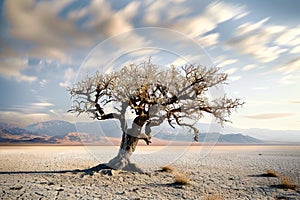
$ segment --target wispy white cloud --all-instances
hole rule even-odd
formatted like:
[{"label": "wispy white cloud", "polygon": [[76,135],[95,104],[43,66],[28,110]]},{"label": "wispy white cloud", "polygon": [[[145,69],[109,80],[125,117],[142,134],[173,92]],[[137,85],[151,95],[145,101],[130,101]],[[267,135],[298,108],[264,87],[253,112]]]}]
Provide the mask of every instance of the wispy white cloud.
[{"label": "wispy white cloud", "polygon": [[174,23],[171,27],[173,29],[177,30],[186,34],[191,37],[198,37],[216,28],[217,27],[217,23],[207,16],[200,15],[198,16],[193,17],[189,18],[186,18],[180,19]]},{"label": "wispy white cloud", "polygon": [[297,46],[296,46],[290,50],[290,53],[295,54],[300,54],[300,45],[299,45]]},{"label": "wispy white cloud", "polygon": [[247,118],[261,120],[275,119],[289,117],[297,114],[293,113],[260,113],[262,114],[248,115],[243,117]]},{"label": "wispy white cloud", "polygon": [[296,104],[300,104],[300,101],[291,101],[291,103]]},{"label": "wispy white cloud", "polygon": [[239,68],[229,68],[231,69],[227,69],[224,73],[229,74],[230,75],[235,73],[238,69]]},{"label": "wispy white cloud", "polygon": [[279,81],[280,84],[287,85],[293,85],[291,84],[295,85],[298,81],[299,83],[300,77],[299,75],[287,74],[283,76]]},{"label": "wispy white cloud", "polygon": [[44,79],[40,81],[39,82],[40,87],[42,87],[42,88],[46,86],[44,85],[46,85],[48,81]]},{"label": "wispy white cloud", "polygon": [[28,60],[27,59],[19,58],[5,58],[0,60],[0,75],[4,77],[4,78],[13,79],[19,82],[23,81],[28,82],[32,82],[36,80],[37,78],[38,77],[26,75],[21,72],[26,69],[28,64]]},{"label": "wispy white cloud", "polygon": [[38,122],[51,120],[51,116],[45,113],[35,113],[25,114],[21,112],[10,111],[8,112],[0,112],[0,121],[14,125],[21,126],[25,126],[34,123]]},{"label": "wispy white cloud", "polygon": [[[146,3],[147,7],[143,20],[144,23],[146,24],[153,25],[157,24],[161,22],[161,19],[160,14],[164,11],[162,10],[167,10],[166,7],[168,6],[169,2],[167,1],[147,1]],[[174,9],[174,7],[171,8]]]},{"label": "wispy white cloud", "polygon": [[[86,25],[88,28],[94,30],[92,31],[104,34],[103,33],[107,36],[111,36],[116,35],[130,30],[134,27],[131,23],[131,19],[134,17],[138,10],[138,8],[140,4],[139,2],[134,1],[130,3],[124,8],[123,9],[116,12],[113,11],[109,3],[106,1],[98,0],[100,1],[94,1],[86,8],[87,10],[86,14],[87,13],[91,18],[92,19],[88,21]],[[101,6],[101,12],[98,11]]]},{"label": "wispy white cloud", "polygon": [[265,22],[266,22],[270,19],[269,17],[264,19],[263,19],[255,23],[251,22],[247,22],[243,24],[238,27],[237,27],[236,31],[235,31],[237,35],[243,35],[253,32],[257,30],[263,26]]},{"label": "wispy white cloud", "polygon": [[59,85],[62,87],[70,87],[73,83],[74,78],[76,77],[76,73],[73,68],[69,68],[65,70],[64,75],[64,80],[65,80],[64,82],[60,82]]},{"label": "wispy white cloud", "polygon": [[244,11],[240,14],[233,18],[235,19],[232,20],[238,20],[250,14],[252,12],[248,11],[244,10],[246,11]]},{"label": "wispy white cloud", "polygon": [[[288,31],[288,27],[279,25],[269,25],[266,23],[270,21],[270,16],[257,22],[247,22],[237,27],[235,31],[235,38],[229,40],[227,44],[233,49],[242,54],[248,55],[260,62],[268,63],[273,61],[280,57],[284,53],[288,51],[288,48],[282,47],[282,42],[275,42],[278,40],[283,41],[283,39],[278,39]],[[276,40],[274,39],[279,38]]]},{"label": "wispy white cloud", "polygon": [[199,44],[205,47],[213,46],[217,44],[218,44],[219,40],[218,42],[220,34],[218,33],[214,33],[212,34],[207,35],[203,36],[200,36],[200,37],[196,39]]},{"label": "wispy white cloud", "polygon": [[170,65],[179,66],[184,66],[182,65],[197,63],[196,61],[200,58],[199,57],[194,55],[186,55],[183,57],[179,57],[174,60],[170,63]]},{"label": "wispy white cloud", "polygon": [[247,22],[243,24],[242,24],[236,28],[235,33],[236,36],[244,36],[249,34],[258,33],[256,32],[261,33],[259,32],[266,34],[264,35],[268,35],[269,34],[270,36],[275,35],[283,32],[288,29],[287,28],[286,26],[278,25],[266,25],[266,23],[272,18],[268,17],[256,22]]},{"label": "wispy white cloud", "polygon": [[70,64],[72,59],[67,50],[68,48],[67,46],[63,47],[57,47],[59,46],[53,47],[49,47],[51,46],[50,44],[47,48],[43,45],[37,44],[37,47],[29,52],[29,56],[45,60],[56,60],[60,62],[61,63]]},{"label": "wispy white cloud", "polygon": [[218,61],[218,65],[216,66],[220,67],[224,68],[223,67],[239,62],[238,61],[237,59],[229,59],[223,60],[224,59],[220,58],[223,59]]},{"label": "wispy white cloud", "polygon": [[49,107],[54,106],[54,104],[47,102],[35,102],[37,103],[33,103],[30,105],[37,107]]},{"label": "wispy white cloud", "polygon": [[[43,113],[50,108],[56,106],[52,103],[47,101],[40,100],[42,101],[38,101],[31,103],[24,104],[18,105],[13,105],[13,107],[12,108],[8,108],[5,110],[10,110],[16,112],[22,113],[22,114],[39,113]],[[38,99],[39,99],[39,97],[35,97]]]},{"label": "wispy white cloud", "polygon": [[[167,20],[176,20],[176,18],[179,18],[183,16],[188,15],[191,10],[192,10],[191,8],[183,7],[183,6],[179,4],[180,5],[173,6],[168,9],[167,10]],[[162,1],[155,1],[158,2],[164,2]]]},{"label": "wispy white cloud", "polygon": [[253,64],[250,64],[245,66],[241,69],[244,71],[248,71],[257,67],[257,66]]},{"label": "wispy white cloud", "polygon": [[280,32],[281,33],[285,32],[288,28],[288,27],[280,25],[269,25],[263,28],[263,32],[273,35],[277,36]]},{"label": "wispy white cloud", "polygon": [[[188,16],[189,12],[196,8],[187,7],[181,4],[177,4],[170,1],[149,1],[145,10],[145,14],[143,19],[143,23],[147,25],[156,26],[161,26],[174,29],[186,34],[191,37],[195,38],[196,37],[202,36],[206,33],[216,28],[218,24],[229,20],[246,12],[243,6],[236,5],[219,1],[211,3],[205,8],[204,12],[192,16]],[[212,36],[216,37],[216,35],[212,35]]]},{"label": "wispy white cloud", "polygon": [[285,74],[288,74],[292,72],[299,71],[300,71],[300,58],[296,58],[292,60],[291,60],[288,62],[282,65],[277,68],[277,71],[281,72]]},{"label": "wispy white cloud", "polygon": [[216,1],[208,5],[205,11],[205,14],[208,18],[208,16],[214,20],[215,22],[220,23],[224,22],[237,16],[240,16],[241,14],[245,15],[245,13],[247,13],[244,6],[237,5],[235,4],[227,3],[219,1]]},{"label": "wispy white cloud", "polygon": [[[74,114],[70,113],[66,113],[65,110],[61,109],[50,109],[49,111],[48,109],[49,115],[50,116],[52,120],[53,119],[57,120],[58,119],[67,121],[74,122]],[[87,114],[86,116],[82,115],[82,116],[79,117],[79,115],[75,120],[79,119],[77,120],[81,121],[90,121],[90,118]]]},{"label": "wispy white cloud", "polygon": [[67,14],[67,19],[73,21],[77,21],[87,16],[88,14],[88,9],[85,7],[81,7],[80,9],[76,9],[71,11]]},{"label": "wispy white cloud", "polygon": [[[53,120],[63,120],[67,121],[74,122],[74,115],[70,113],[66,113],[65,111],[57,109],[52,109],[42,112],[37,112],[25,113],[17,111],[0,111],[0,121],[6,123],[7,123],[18,126],[26,126],[31,124],[36,123]],[[86,115],[87,116],[81,115],[83,116],[78,117],[78,121],[90,121],[90,117]]]},{"label": "wispy white cloud", "polygon": [[282,33],[275,41],[276,44],[284,46],[293,46],[300,45],[300,26],[296,26],[298,27],[291,28]]},{"label": "wispy white cloud", "polygon": [[247,37],[241,37],[233,39],[228,42],[229,46],[236,50],[237,52],[248,55],[261,62],[270,62],[277,59],[281,54],[288,51],[288,49],[275,45],[270,45],[269,43],[272,37],[272,35],[263,31],[260,32],[252,35],[248,35]]}]

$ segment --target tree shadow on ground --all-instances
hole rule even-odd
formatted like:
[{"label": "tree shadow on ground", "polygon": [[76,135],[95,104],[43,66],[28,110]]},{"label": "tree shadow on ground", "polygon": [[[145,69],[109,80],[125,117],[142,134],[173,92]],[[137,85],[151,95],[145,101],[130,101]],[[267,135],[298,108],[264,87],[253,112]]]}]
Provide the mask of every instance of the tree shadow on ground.
[{"label": "tree shadow on ground", "polygon": [[265,173],[264,173],[262,174],[256,174],[248,175],[248,177],[277,177],[271,174]]},{"label": "tree shadow on ground", "polygon": [[191,184],[187,184],[173,183],[148,183],[147,186],[158,187],[156,188],[165,187],[171,187],[179,189],[185,189],[187,187],[191,186]]},{"label": "tree shadow on ground", "polygon": [[[100,171],[103,171],[103,174],[112,175],[112,170],[116,170],[115,169],[108,166],[108,164],[104,163],[106,164],[100,164],[90,168],[84,169],[66,170],[62,170],[44,171],[45,170],[37,171],[9,171],[1,172],[0,170],[0,175],[5,174],[49,174],[60,174],[71,173],[75,174],[79,173],[83,173],[83,177],[85,175],[92,175]],[[133,163],[129,163],[127,166],[122,169],[122,171],[133,172],[141,173],[142,174],[144,173],[137,165]]]},{"label": "tree shadow on ground", "polygon": [[287,190],[294,190],[294,191],[299,193],[300,195],[300,188],[296,185],[292,185],[288,186],[283,184],[278,184],[274,185],[270,185],[271,188],[273,188]]},{"label": "tree shadow on ground", "polygon": [[100,164],[98,165],[90,168],[84,169],[66,170],[62,170],[44,171],[45,170],[37,171],[10,171],[0,172],[0,175],[7,174],[11,175],[12,174],[58,174],[71,173],[75,174],[80,173],[92,174],[101,170],[108,169],[112,170],[112,168],[111,168],[105,164]]}]

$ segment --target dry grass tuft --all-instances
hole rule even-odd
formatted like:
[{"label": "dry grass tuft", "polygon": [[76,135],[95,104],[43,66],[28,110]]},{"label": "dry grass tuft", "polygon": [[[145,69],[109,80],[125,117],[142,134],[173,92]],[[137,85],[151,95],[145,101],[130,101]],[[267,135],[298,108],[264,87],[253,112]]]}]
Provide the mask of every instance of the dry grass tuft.
[{"label": "dry grass tuft", "polygon": [[266,173],[269,177],[279,177],[279,173],[277,171],[273,170],[267,170]]},{"label": "dry grass tuft", "polygon": [[162,172],[166,172],[170,173],[174,171],[174,167],[168,165],[166,166],[162,166],[161,169]]},{"label": "dry grass tuft", "polygon": [[219,193],[217,193],[215,194],[209,195],[205,197],[205,200],[223,200],[223,199]]},{"label": "dry grass tuft", "polygon": [[185,185],[191,184],[190,183],[190,181],[187,175],[179,172],[175,172],[177,173],[174,173],[174,184]]},{"label": "dry grass tuft", "polygon": [[296,190],[297,186],[295,183],[294,185],[290,177],[282,175],[281,177],[280,175],[280,181],[283,187],[283,188],[288,189]]}]

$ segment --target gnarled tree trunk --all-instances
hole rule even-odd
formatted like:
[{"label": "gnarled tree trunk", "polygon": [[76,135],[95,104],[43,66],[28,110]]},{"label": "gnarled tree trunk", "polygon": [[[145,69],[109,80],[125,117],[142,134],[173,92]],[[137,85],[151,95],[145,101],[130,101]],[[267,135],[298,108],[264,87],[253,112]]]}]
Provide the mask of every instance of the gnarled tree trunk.
[{"label": "gnarled tree trunk", "polygon": [[134,119],[132,126],[132,128],[130,128],[123,132],[122,141],[121,139],[120,149],[117,156],[110,160],[107,166],[111,168],[120,170],[133,171],[143,173],[143,171],[136,165],[130,161],[130,157],[135,150],[136,147],[138,143],[139,139],[144,139],[148,143],[150,139],[149,138],[141,137],[140,136],[146,134],[141,134],[141,131],[143,126],[146,122],[148,118],[144,116],[139,116]]},{"label": "gnarled tree trunk", "polygon": [[130,157],[134,151],[137,145],[139,138],[137,137],[132,136],[124,132],[123,135],[118,155],[108,162],[110,163],[106,164],[111,168],[116,169],[122,169],[130,171],[142,171],[140,170],[136,170],[132,169],[132,170],[129,169],[132,164],[130,161]]}]

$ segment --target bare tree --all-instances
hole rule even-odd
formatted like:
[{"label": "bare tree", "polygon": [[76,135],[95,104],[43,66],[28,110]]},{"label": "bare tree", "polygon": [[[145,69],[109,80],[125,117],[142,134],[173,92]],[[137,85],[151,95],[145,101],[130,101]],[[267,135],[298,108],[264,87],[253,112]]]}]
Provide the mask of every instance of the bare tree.
[{"label": "bare tree", "polygon": [[[139,140],[144,140],[148,146],[151,142],[151,128],[160,125],[166,120],[171,127],[178,126],[183,126],[193,131],[195,142],[198,138],[198,131],[193,122],[197,121],[202,118],[204,113],[212,114],[220,123],[227,122],[231,112],[244,103],[237,99],[232,99],[225,97],[209,100],[207,92],[209,88],[224,84],[227,79],[227,74],[220,73],[218,68],[209,68],[199,65],[187,65],[180,67],[172,66],[168,68],[162,69],[150,62],[150,60],[141,64],[125,66],[118,71],[105,74],[96,73],[93,77],[87,77],[69,89],[73,100],[73,106],[70,111],[80,114],[87,113],[94,119],[101,120],[117,119],[120,123],[120,127],[123,133],[118,155],[107,163],[110,168],[117,169],[127,169],[131,166],[130,157],[135,150]],[[127,122],[125,116],[127,110],[133,111],[134,119],[130,128]],[[141,130],[145,130],[144,134]]]}]

